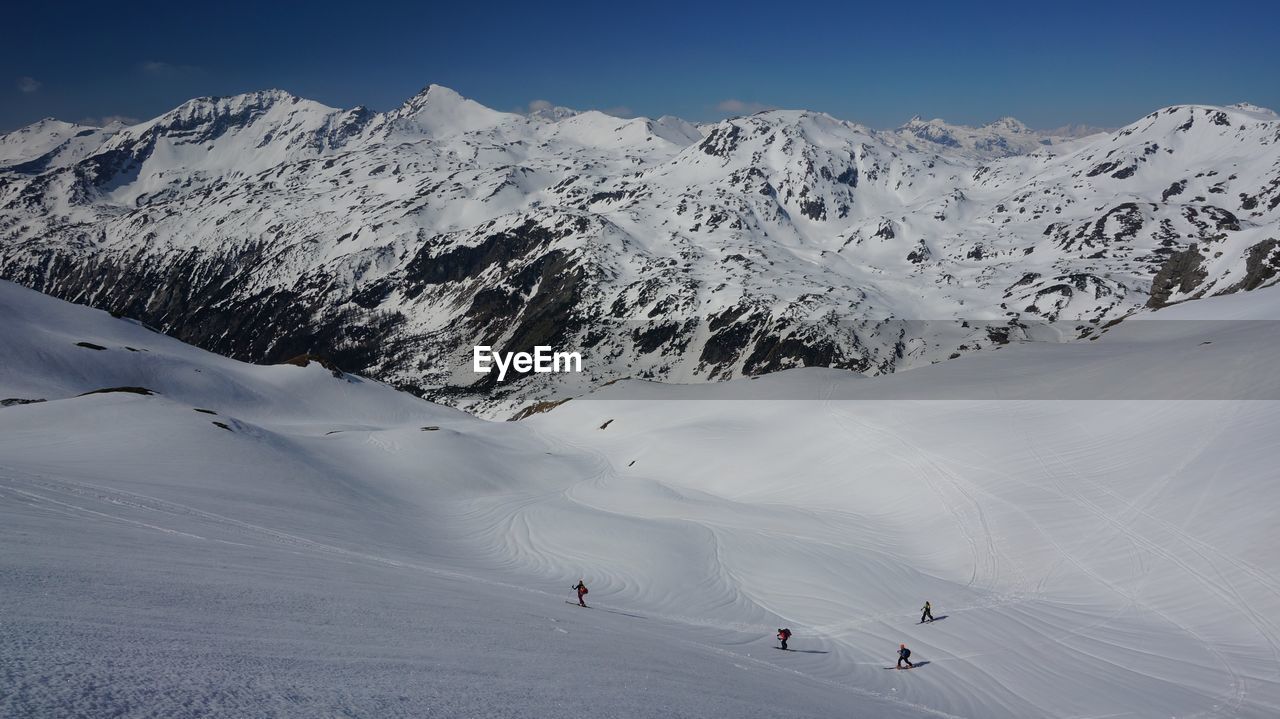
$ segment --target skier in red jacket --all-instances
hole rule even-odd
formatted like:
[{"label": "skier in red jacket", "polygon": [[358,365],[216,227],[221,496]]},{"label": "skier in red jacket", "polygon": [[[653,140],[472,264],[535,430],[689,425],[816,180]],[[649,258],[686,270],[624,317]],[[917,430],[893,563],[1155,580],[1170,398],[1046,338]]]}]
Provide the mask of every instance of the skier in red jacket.
[{"label": "skier in red jacket", "polygon": [[777,637],[780,643],[780,648],[787,651],[787,642],[791,635],[791,631],[786,628],[778,628]]},{"label": "skier in red jacket", "polygon": [[584,596],[589,592],[583,581],[581,580],[574,586],[571,588],[577,591],[577,596],[579,605],[585,607],[587,606],[584,600]]}]

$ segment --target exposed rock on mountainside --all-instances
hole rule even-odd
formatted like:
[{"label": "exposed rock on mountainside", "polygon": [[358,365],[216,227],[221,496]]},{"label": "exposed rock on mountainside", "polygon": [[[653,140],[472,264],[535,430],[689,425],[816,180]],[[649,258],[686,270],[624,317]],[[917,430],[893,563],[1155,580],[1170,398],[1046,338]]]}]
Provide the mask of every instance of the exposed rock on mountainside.
[{"label": "exposed rock on mountainside", "polygon": [[1246,259],[1246,266],[1244,278],[1236,285],[1232,286],[1231,291],[1247,290],[1253,290],[1266,284],[1271,284],[1276,276],[1280,271],[1280,252],[1276,252],[1280,244],[1280,240],[1272,238],[1259,243],[1249,249]]},{"label": "exposed rock on mountainside", "polygon": [[1165,261],[1154,278],[1147,307],[1158,308],[1166,305],[1169,299],[1175,292],[1184,295],[1190,293],[1203,283],[1207,276],[1207,272],[1203,267],[1205,259],[1199,252],[1198,245],[1193,245],[1186,250],[1175,252]]}]

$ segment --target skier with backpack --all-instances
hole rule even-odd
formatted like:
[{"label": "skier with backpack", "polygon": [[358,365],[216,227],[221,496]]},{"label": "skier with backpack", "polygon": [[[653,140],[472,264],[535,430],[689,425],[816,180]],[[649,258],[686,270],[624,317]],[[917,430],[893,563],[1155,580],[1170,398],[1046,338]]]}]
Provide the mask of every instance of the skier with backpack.
[{"label": "skier with backpack", "polygon": [[910,649],[907,648],[905,644],[900,644],[900,648],[898,652],[898,656],[897,669],[902,669],[904,661],[908,667],[905,668],[910,669],[915,666],[908,660],[911,653]]},{"label": "skier with backpack", "polygon": [[931,605],[929,601],[926,601],[922,609],[922,614],[921,618],[920,623],[924,623],[927,619],[930,623],[934,620],[931,609]]},{"label": "skier with backpack", "polygon": [[588,590],[581,578],[578,583],[570,589],[576,590],[577,594],[578,604],[583,607],[587,606],[584,601],[584,597],[588,592]]},{"label": "skier with backpack", "polygon": [[779,648],[783,650],[788,650],[787,643],[791,635],[791,631],[787,628],[778,628],[777,637],[781,645]]}]

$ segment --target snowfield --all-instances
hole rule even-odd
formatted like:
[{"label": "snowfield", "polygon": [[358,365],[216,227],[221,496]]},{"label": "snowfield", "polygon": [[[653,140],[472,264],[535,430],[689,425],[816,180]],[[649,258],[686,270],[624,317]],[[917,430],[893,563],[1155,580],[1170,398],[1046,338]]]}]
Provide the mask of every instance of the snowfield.
[{"label": "snowfield", "polygon": [[[1272,550],[1280,492],[1273,439],[1280,426],[1280,376],[1273,371],[1280,292],[1274,288],[1181,304],[1113,327],[1093,342],[1018,345],[875,379],[837,370],[806,369],[695,387],[623,381],[520,422],[488,422],[319,365],[252,366],[207,353],[128,321],[0,282],[0,716],[861,717],[1275,717],[1280,711],[1280,560]],[[912,648],[917,670],[891,671],[899,642]],[[566,604],[579,577],[591,588],[588,610]],[[772,649],[780,626],[792,628],[791,653]],[[916,624],[925,599],[939,621]]]}]

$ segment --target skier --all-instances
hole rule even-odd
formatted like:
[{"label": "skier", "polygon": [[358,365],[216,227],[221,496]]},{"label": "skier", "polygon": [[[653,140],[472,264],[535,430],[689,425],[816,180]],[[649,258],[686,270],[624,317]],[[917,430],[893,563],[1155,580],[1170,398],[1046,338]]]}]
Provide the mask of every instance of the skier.
[{"label": "skier", "polygon": [[899,658],[897,664],[897,669],[903,669],[902,665],[905,661],[908,669],[915,667],[909,660],[911,652],[904,644],[900,644],[900,648],[898,652]]},{"label": "skier", "polygon": [[783,650],[787,650],[787,642],[791,635],[791,631],[787,628],[778,628],[777,637],[780,643],[780,648]]},{"label": "skier", "polygon": [[926,619],[930,622],[934,620],[931,610],[931,605],[929,601],[926,601],[922,609],[922,615],[920,623],[924,623]]},{"label": "skier", "polygon": [[581,580],[574,586],[571,588],[577,591],[577,597],[579,605],[583,607],[587,606],[584,600],[584,596],[589,592],[583,581]]}]

